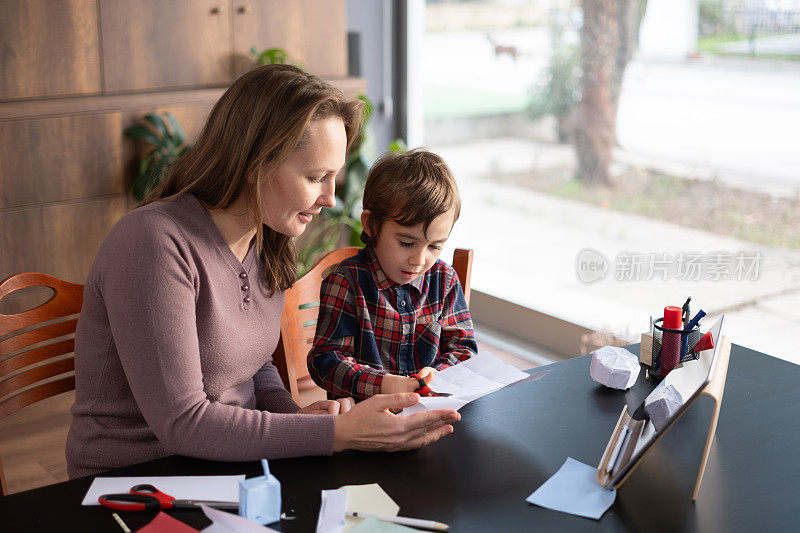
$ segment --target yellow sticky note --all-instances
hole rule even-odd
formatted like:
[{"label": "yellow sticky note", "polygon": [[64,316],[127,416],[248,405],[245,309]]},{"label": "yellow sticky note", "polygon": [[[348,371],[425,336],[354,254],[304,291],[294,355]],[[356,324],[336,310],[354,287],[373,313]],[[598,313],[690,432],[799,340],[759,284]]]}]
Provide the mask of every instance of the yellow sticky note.
[{"label": "yellow sticky note", "polygon": [[[347,512],[360,512],[378,514],[393,516],[397,516],[400,508],[377,483],[362,485],[351,485],[339,487],[348,491],[349,495],[347,503]],[[348,532],[359,524],[365,518],[355,518],[347,515],[343,532]]]}]

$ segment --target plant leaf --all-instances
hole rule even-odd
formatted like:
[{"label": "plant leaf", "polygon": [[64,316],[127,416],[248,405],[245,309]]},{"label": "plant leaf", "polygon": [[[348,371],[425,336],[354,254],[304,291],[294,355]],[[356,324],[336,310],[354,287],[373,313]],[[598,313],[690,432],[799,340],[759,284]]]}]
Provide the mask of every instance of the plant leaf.
[{"label": "plant leaf", "polygon": [[158,145],[160,141],[159,136],[149,128],[140,124],[129,127],[124,132],[124,134],[129,137],[142,139],[154,145]]},{"label": "plant leaf", "polygon": [[153,113],[149,113],[144,116],[144,120],[153,125],[154,129],[161,135],[159,136],[164,137],[168,135],[168,130],[166,125],[162,118],[157,114]]},{"label": "plant leaf", "polygon": [[166,112],[165,114],[170,124],[172,132],[171,138],[176,148],[181,145],[185,143],[186,136],[185,132],[183,128],[180,124],[175,116],[171,112]]}]

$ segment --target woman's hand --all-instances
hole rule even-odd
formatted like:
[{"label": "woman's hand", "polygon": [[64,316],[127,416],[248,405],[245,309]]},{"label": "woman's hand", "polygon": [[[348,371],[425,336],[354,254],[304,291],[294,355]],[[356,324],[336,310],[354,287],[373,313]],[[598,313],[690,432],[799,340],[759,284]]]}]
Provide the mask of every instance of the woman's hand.
[{"label": "woman's hand", "polygon": [[395,451],[413,449],[427,445],[451,433],[453,429],[452,423],[460,420],[460,414],[453,409],[442,409],[423,412],[403,417],[392,414],[389,410],[409,407],[419,402],[419,394],[407,394],[376,395],[354,406],[349,412],[334,419],[334,451],[341,451],[347,449],[356,449],[370,451]]},{"label": "woman's hand", "polygon": [[330,400],[320,400],[300,409],[297,414],[310,414],[314,415],[327,414],[343,414],[348,412],[354,407],[354,400],[351,398],[342,398],[344,399]]},{"label": "woman's hand", "polygon": [[[383,377],[381,384],[381,394],[390,394],[414,392],[420,389],[419,381],[415,378],[386,373]],[[421,376],[425,383],[429,385],[433,381],[436,370],[430,367],[423,367],[417,374]]]}]

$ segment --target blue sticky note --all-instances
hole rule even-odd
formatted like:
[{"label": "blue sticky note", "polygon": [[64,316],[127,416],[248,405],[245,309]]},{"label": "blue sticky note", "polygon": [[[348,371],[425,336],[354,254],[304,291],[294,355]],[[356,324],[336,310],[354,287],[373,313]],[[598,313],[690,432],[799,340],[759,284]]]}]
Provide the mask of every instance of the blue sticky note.
[{"label": "blue sticky note", "polygon": [[596,478],[596,468],[584,464],[571,458],[568,458],[558,471],[525,500],[530,503],[558,511],[594,519],[599,519],[615,500],[616,490],[608,490],[599,483]]},{"label": "blue sticky note", "polygon": [[261,460],[264,476],[255,477],[239,482],[239,515],[262,525],[272,523],[280,520],[281,508],[281,494],[280,483],[270,472],[267,460]]}]

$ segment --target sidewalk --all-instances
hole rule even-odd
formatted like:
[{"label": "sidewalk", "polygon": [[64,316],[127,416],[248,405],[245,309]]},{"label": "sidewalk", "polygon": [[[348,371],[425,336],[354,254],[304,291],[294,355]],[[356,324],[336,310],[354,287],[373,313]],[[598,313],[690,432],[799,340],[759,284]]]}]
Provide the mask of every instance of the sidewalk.
[{"label": "sidewalk", "polygon": [[[454,146],[430,146],[444,157],[456,175],[462,195],[462,214],[447,245],[449,249],[461,246],[476,249],[472,283],[474,288],[594,329],[603,329],[634,341],[647,329],[649,315],[660,316],[664,305],[680,305],[691,294],[694,312],[702,308],[711,315],[703,322],[707,329],[718,314],[727,314],[727,335],[736,343],[800,364],[800,350],[795,343],[800,327],[800,252],[769,247],[647,218],[609,210],[488,180],[490,174],[562,165],[575,159],[572,148],[535,143],[519,139],[493,139]],[[749,258],[761,253],[758,280],[682,281],[675,278],[628,281],[615,279],[618,253],[667,254],[672,258],[683,252],[746,254]],[[605,278],[588,285],[578,279],[576,265],[580,251],[590,248],[607,259],[609,268]]]}]

